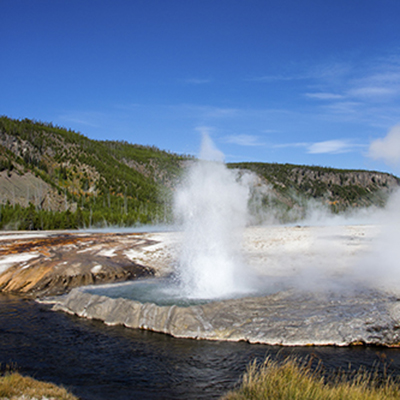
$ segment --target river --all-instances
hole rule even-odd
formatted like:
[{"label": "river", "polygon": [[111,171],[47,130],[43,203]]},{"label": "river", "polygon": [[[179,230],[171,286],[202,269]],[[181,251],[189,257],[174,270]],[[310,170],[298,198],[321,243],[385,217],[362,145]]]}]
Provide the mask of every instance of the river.
[{"label": "river", "polygon": [[244,342],[234,343],[176,339],[166,335],[116,326],[112,327],[97,321],[82,319],[59,312],[50,311],[47,306],[12,296],[0,295],[0,363],[3,370],[9,365],[15,367],[23,374],[62,385],[84,400],[174,399],[216,399],[234,387],[239,381],[249,362],[255,358],[262,360],[267,356],[278,359],[292,354],[300,358],[312,357],[314,364],[321,362],[324,369],[328,371],[340,368],[347,369],[349,364],[354,368],[364,367],[368,369],[377,368],[382,371],[386,368],[391,375],[400,375],[400,349],[391,349],[359,346],[347,348],[329,347],[280,347],[249,344]]}]

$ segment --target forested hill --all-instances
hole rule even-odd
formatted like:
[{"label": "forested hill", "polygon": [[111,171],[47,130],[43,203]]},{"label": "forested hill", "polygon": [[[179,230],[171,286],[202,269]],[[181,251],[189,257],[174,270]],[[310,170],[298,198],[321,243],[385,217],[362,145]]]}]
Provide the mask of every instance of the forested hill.
[{"label": "forested hill", "polygon": [[[168,222],[171,214],[170,207],[173,188],[186,165],[194,160],[190,157],[171,153],[152,147],[131,144],[124,142],[91,140],[79,133],[47,123],[28,120],[17,120],[2,116],[0,120],[0,229],[67,229],[94,226],[131,226],[137,224]],[[337,211],[350,207],[367,206],[373,204],[382,205],[390,191],[399,186],[400,180],[392,175],[378,172],[340,170],[284,164],[242,163],[228,164],[230,168],[253,171],[258,177],[253,189],[252,205],[258,209],[272,207],[280,210],[279,218],[284,221],[293,217],[289,215],[291,210],[303,211],[305,200],[315,199]]]},{"label": "forested hill", "polygon": [[32,121],[28,119],[16,120],[2,116],[0,120],[0,204],[3,204],[1,216],[0,227],[27,229],[73,228],[86,226],[129,226],[140,223],[163,222],[167,212],[165,201],[177,176],[182,170],[182,165],[190,158],[174,154],[151,147],[135,145],[124,142],[91,140],[81,134],[46,123]]},{"label": "forested hill", "polygon": [[[400,179],[390,174],[381,172],[361,170],[347,170],[313,166],[305,166],[289,164],[254,163],[238,163],[229,165],[230,168],[237,168],[243,171],[250,171],[258,175],[258,181],[255,185],[253,207],[258,208],[270,208],[272,216],[281,221],[288,222],[304,217],[308,210],[316,206],[324,207],[328,211],[337,213],[354,208],[362,208],[374,205],[380,207],[384,206],[390,193],[400,187]],[[256,209],[252,211],[256,213],[260,210]]]}]

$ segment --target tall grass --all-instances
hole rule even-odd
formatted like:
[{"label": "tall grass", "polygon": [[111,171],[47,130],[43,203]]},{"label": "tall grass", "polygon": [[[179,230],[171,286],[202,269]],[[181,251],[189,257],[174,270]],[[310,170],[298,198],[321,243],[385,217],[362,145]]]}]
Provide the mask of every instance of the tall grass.
[{"label": "tall grass", "polygon": [[7,373],[3,376],[0,377],[0,399],[8,399],[12,400],[17,399],[41,399],[45,398],[55,400],[78,400],[78,398],[74,396],[65,389],[50,383],[45,382],[41,382],[29,377],[23,376],[16,372],[11,373]]},{"label": "tall grass", "polygon": [[370,373],[360,370],[352,374],[338,373],[334,376],[329,378],[324,377],[320,368],[312,370],[310,365],[293,358],[287,358],[281,364],[268,358],[263,364],[259,365],[255,362],[250,364],[239,388],[225,395],[221,400],[266,400],[270,399],[277,400],[317,400],[342,400],[346,399],[357,400],[385,400],[400,399],[400,385],[389,377],[382,379],[375,373]]}]

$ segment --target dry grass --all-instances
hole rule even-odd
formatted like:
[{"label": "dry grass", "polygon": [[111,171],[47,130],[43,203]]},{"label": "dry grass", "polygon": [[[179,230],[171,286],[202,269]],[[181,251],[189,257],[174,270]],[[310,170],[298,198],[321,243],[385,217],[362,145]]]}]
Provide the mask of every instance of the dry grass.
[{"label": "dry grass", "polygon": [[40,400],[44,399],[51,400],[78,400],[78,398],[69,393],[66,389],[62,388],[50,383],[38,381],[32,378],[23,376],[18,373],[15,372],[11,373],[7,373],[3,376],[0,377],[0,399],[21,400],[35,399]]},{"label": "dry grass", "polygon": [[268,359],[259,367],[254,361],[248,368],[241,385],[237,390],[230,392],[221,399],[226,400],[266,400],[270,399],[277,400],[314,400],[318,399],[325,400],[391,400],[400,398],[400,386],[391,379],[379,380],[376,374],[371,374],[360,371],[349,377],[344,374],[339,374],[331,379],[325,379],[320,370],[312,371],[309,365],[292,358],[288,358],[282,364]]}]

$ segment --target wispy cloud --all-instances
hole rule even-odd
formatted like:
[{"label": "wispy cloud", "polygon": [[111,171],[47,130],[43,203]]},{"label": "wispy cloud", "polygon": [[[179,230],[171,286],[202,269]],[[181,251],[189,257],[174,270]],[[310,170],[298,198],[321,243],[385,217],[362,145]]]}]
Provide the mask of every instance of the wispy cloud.
[{"label": "wispy cloud", "polygon": [[339,114],[346,114],[344,115],[352,114],[356,113],[362,105],[362,103],[353,101],[338,101],[340,102],[335,102],[325,105],[324,104],[324,109],[327,110],[332,113]]},{"label": "wispy cloud", "polygon": [[234,108],[213,107],[197,107],[198,109],[203,111],[205,117],[219,118],[222,117],[231,117],[239,114],[241,110]]},{"label": "wispy cloud", "polygon": [[309,78],[332,84],[333,83],[338,83],[342,81],[352,74],[354,68],[351,64],[347,62],[333,61],[315,65],[309,70],[308,74]]},{"label": "wispy cloud", "polygon": [[233,135],[225,136],[222,140],[223,142],[243,146],[262,146],[265,144],[261,142],[260,143],[260,138],[258,136],[252,135],[243,134],[239,134],[237,135]]},{"label": "wispy cloud", "polygon": [[314,67],[314,85],[320,89],[314,92],[306,92],[305,96],[316,100],[333,101],[341,99],[349,102],[360,101],[364,102],[366,105],[392,99],[396,96],[400,96],[400,61],[396,58],[388,57],[385,59],[380,59],[379,62],[365,62],[358,65],[343,65],[334,63],[318,67]]},{"label": "wispy cloud", "polygon": [[102,125],[98,122],[105,116],[98,112],[78,112],[80,111],[72,112],[61,114],[58,118],[66,123],[71,124],[76,124],[96,128],[100,127]]},{"label": "wispy cloud", "polygon": [[199,85],[207,84],[212,82],[212,80],[211,79],[201,78],[187,78],[189,79],[184,79],[183,82],[188,84]]},{"label": "wispy cloud", "polygon": [[247,79],[247,81],[254,82],[264,82],[269,83],[267,82],[282,81],[286,81],[301,80],[309,78],[307,76],[299,75],[263,75],[265,76],[260,76]]},{"label": "wispy cloud", "polygon": [[276,148],[280,148],[301,147],[308,147],[310,144],[306,142],[295,142],[293,143],[287,143],[279,144],[275,144],[271,147]]},{"label": "wispy cloud", "polygon": [[351,143],[347,140],[329,140],[327,141],[323,141],[314,143],[309,146],[307,152],[310,154],[336,154],[345,153],[350,151],[354,148],[354,144]]},{"label": "wispy cloud", "polygon": [[322,100],[336,100],[344,98],[344,96],[340,94],[331,93],[325,92],[317,92],[313,93],[306,93],[305,96],[309,98],[317,99]]},{"label": "wispy cloud", "polygon": [[383,97],[391,97],[396,95],[397,91],[395,88],[391,87],[367,86],[363,86],[365,87],[361,87],[350,89],[346,94],[351,97],[355,97],[367,99],[379,99]]}]

